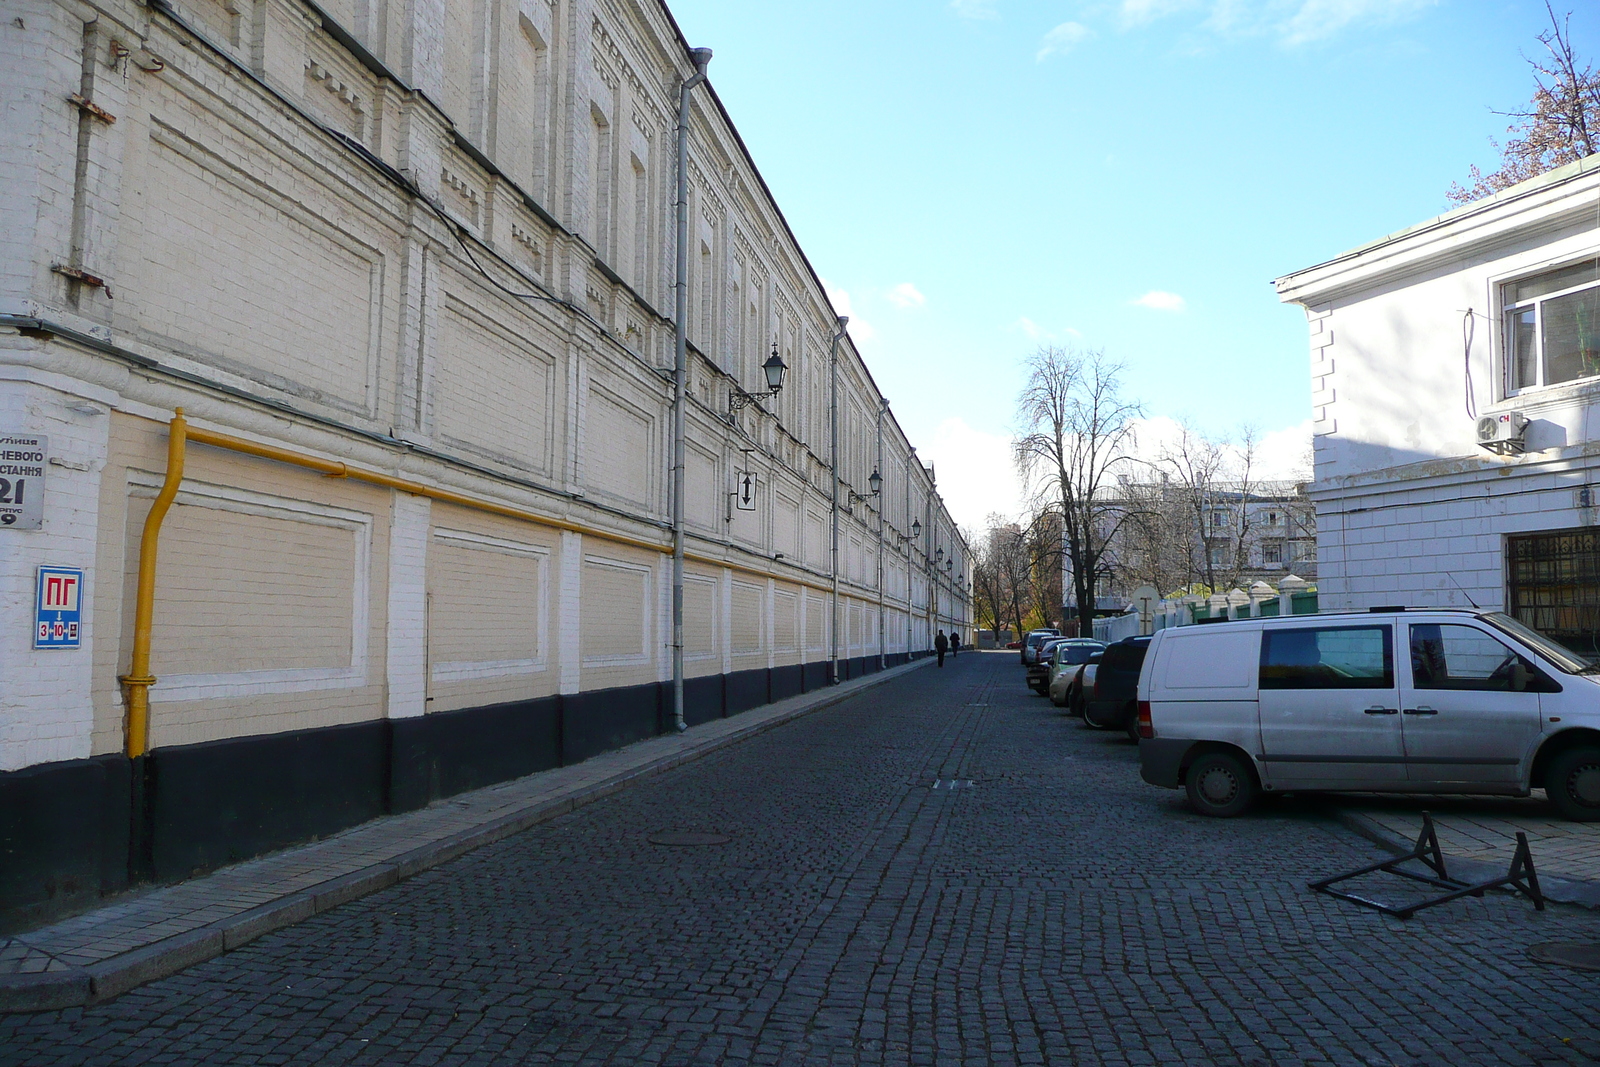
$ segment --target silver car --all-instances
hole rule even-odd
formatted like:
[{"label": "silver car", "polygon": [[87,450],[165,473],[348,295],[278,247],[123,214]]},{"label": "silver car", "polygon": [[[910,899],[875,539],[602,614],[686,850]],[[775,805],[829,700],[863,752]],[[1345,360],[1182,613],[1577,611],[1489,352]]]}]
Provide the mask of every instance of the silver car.
[{"label": "silver car", "polygon": [[1252,620],[1161,630],[1153,639],[1138,685],[1142,775],[1150,784],[1186,788],[1191,806],[1206,815],[1230,816],[1244,811],[1260,792],[1331,790],[1524,795],[1542,787],[1559,813],[1572,820],[1600,820],[1600,669],[1502,612],[1385,609],[1370,612]]}]

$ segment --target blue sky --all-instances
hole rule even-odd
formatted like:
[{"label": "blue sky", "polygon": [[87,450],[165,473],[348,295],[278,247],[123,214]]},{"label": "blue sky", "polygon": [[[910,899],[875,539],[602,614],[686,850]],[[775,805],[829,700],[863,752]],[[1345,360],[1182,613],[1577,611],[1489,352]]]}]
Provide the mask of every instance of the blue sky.
[{"label": "blue sky", "polygon": [[[711,78],[818,273],[830,284],[877,379],[962,524],[977,526],[987,512],[1021,507],[1004,461],[1023,356],[1047,339],[1101,349],[1127,364],[1127,391],[1146,405],[1152,443],[1170,418],[1185,417],[1220,435],[1250,421],[1266,435],[1279,469],[1298,461],[1309,413],[1306,331],[1300,309],[1277,303],[1271,279],[1446,210],[1445,190],[1474,163],[1491,170],[1508,120],[1492,112],[1524,105],[1533,85],[1526,63],[1547,20],[1541,0],[835,0],[754,4],[747,0],[668,0],[690,43],[715,49]],[[1600,16],[1578,9],[1572,25],[1581,54],[1600,52]]]}]

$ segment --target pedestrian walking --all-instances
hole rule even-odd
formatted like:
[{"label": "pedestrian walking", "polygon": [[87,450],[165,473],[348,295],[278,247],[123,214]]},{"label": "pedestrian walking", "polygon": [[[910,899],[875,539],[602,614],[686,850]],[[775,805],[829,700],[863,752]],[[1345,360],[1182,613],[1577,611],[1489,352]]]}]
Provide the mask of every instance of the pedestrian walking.
[{"label": "pedestrian walking", "polygon": [[946,654],[950,647],[950,641],[942,629],[938,631],[935,642],[935,649],[937,657],[937,666],[942,668]]},{"label": "pedestrian walking", "polygon": [[961,646],[961,642],[957,631],[952,631],[950,635],[950,654],[953,659],[957,655]]}]

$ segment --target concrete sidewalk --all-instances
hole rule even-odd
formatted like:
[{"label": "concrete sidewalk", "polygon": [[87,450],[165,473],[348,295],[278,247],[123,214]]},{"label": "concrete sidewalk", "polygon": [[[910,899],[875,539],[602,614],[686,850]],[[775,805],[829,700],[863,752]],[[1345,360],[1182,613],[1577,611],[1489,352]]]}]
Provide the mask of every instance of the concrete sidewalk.
[{"label": "concrete sidewalk", "polygon": [[1529,797],[1345,795],[1328,798],[1343,823],[1398,855],[1411,850],[1421,829],[1423,811],[1431,814],[1452,875],[1475,882],[1506,875],[1519,831],[1526,834],[1543,894],[1552,901],[1600,909],[1600,823],[1573,823],[1560,818],[1543,797],[1542,790]]},{"label": "concrete sidewalk", "polygon": [[637,782],[837,703],[929,664],[926,659],[692,728],[680,735],[652,738],[569,767],[543,772],[444,800],[419,811],[374,820],[321,841],[241,863],[183,883],[128,894],[92,911],[0,942],[0,1012],[44,1010],[99,1002],[242,945],[253,939],[388,886],[480,847],[564,814]]}]

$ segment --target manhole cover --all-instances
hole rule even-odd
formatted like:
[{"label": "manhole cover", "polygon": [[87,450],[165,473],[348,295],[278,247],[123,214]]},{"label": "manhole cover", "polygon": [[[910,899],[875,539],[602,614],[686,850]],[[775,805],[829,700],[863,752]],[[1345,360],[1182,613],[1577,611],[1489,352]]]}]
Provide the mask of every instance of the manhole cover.
[{"label": "manhole cover", "polygon": [[1577,943],[1544,943],[1531,946],[1528,950],[1529,957],[1535,960],[1587,971],[1600,971],[1600,945]]},{"label": "manhole cover", "polygon": [[655,845],[675,847],[711,846],[728,843],[730,839],[727,835],[707,832],[683,831],[666,831],[649,835],[648,842]]}]

